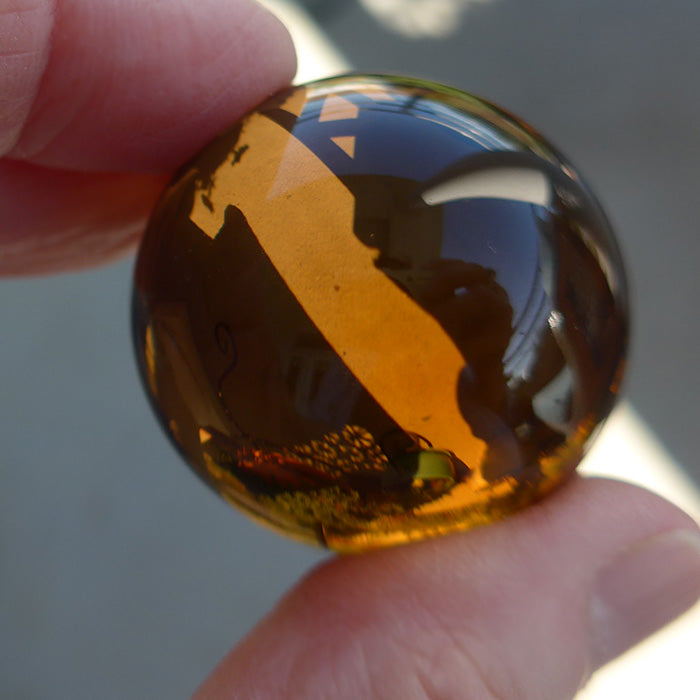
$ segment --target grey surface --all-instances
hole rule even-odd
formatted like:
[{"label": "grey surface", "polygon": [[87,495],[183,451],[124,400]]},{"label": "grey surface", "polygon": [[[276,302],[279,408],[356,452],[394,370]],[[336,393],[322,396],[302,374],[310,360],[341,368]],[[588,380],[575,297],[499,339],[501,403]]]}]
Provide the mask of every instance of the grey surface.
[{"label": "grey surface", "polygon": [[[0,445],[0,697],[14,700],[145,699],[185,698],[226,649],[260,617],[288,585],[320,558],[318,552],[284,540],[246,521],[198,483],[164,440],[138,385],[128,332],[129,262],[100,271],[40,280],[0,282]],[[622,239],[635,291],[635,343],[627,394],[671,451],[698,478],[695,446],[700,410],[695,400],[700,381],[696,363],[698,347],[698,176],[700,157],[700,96],[698,90],[700,4],[689,1],[495,1],[472,10],[459,34],[445,41],[401,42],[371,25],[367,15],[350,3],[328,18],[330,33],[360,69],[420,74],[480,93],[526,118],[558,144],[583,171],[605,203]]]},{"label": "grey surface", "polygon": [[0,445],[0,697],[15,700],[64,699],[185,698],[237,638],[265,613],[284,589],[320,557],[319,552],[282,539],[248,521],[200,484],[174,453],[157,426],[137,380],[128,330],[131,261],[108,269],[80,275],[0,284],[0,323],[3,329],[0,368]]}]

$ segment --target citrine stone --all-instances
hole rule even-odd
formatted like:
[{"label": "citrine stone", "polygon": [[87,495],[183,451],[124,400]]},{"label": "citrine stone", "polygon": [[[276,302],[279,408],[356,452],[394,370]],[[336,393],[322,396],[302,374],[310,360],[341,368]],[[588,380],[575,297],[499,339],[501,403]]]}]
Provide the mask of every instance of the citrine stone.
[{"label": "citrine stone", "polygon": [[154,212],[137,260],[132,318],[137,358],[147,392],[166,432],[197,473],[227,500],[282,532],[341,551],[356,551],[429,537],[494,521],[544,496],[576,468],[593,434],[611,409],[621,378],[628,329],[625,279],[618,248],[600,206],[570,164],[531,128],[487,102],[454,89],[417,80],[374,76],[346,76],[293,88],[268,100],[210,145],[177,175]]}]

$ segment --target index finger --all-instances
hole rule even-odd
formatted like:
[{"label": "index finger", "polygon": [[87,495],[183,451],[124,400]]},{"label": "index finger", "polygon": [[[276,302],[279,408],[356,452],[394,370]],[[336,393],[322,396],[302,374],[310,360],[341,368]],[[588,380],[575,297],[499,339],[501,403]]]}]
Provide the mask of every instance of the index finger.
[{"label": "index finger", "polygon": [[154,203],[172,171],[244,113],[289,82],[296,68],[292,41],[278,20],[252,0],[174,0],[163,2],[104,0],[10,0],[0,5],[0,154],[6,157],[0,161],[0,274],[23,274],[77,268],[104,262],[130,247],[140,235]]},{"label": "index finger", "polygon": [[0,154],[51,168],[130,172],[163,172],[175,168],[239,116],[290,80],[294,70],[294,51],[287,32],[273,15],[251,0],[169,0],[165,2],[121,2],[115,0],[13,0],[8,11],[0,14],[0,85],[5,87],[8,108],[0,121]]}]

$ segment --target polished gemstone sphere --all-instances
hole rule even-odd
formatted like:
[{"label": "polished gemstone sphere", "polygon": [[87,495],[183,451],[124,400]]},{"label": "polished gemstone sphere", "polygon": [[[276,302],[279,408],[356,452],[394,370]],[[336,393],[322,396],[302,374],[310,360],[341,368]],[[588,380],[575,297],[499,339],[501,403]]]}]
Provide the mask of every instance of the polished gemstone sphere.
[{"label": "polished gemstone sphere", "polygon": [[202,151],[173,181],[154,212],[137,260],[132,318],[137,357],[146,390],[167,433],[198,474],[227,500],[280,531],[344,552],[421,539],[494,521],[544,496],[577,467],[591,436],[612,407],[621,377],[628,327],[625,280],[619,252],[604,214],[574,168],[531,128],[487,102],[454,89],[417,80],[376,76],[346,76],[292,88],[268,100]]}]

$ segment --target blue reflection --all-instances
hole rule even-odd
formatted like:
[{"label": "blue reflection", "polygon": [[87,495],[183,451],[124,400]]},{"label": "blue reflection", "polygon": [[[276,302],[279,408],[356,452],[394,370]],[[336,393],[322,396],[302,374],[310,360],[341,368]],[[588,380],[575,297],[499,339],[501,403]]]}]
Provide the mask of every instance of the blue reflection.
[{"label": "blue reflection", "polygon": [[538,278],[539,244],[539,233],[531,204],[497,199],[471,199],[451,201],[443,204],[444,219],[442,253],[443,258],[464,260],[478,264],[496,273],[496,281],[508,294],[513,310],[513,324],[516,328],[522,321]]},{"label": "blue reflection", "polygon": [[[513,150],[513,143],[500,135],[496,129],[476,119],[466,120],[463,114],[450,107],[419,96],[400,101],[378,101],[359,93],[344,93],[342,98],[360,107],[356,118],[319,121],[324,100],[312,100],[306,105],[293,129],[293,135],[310,149],[338,176],[368,173],[406,178],[421,182],[427,181],[459,159],[488,150]],[[353,158],[332,141],[334,137],[356,137]]]}]

